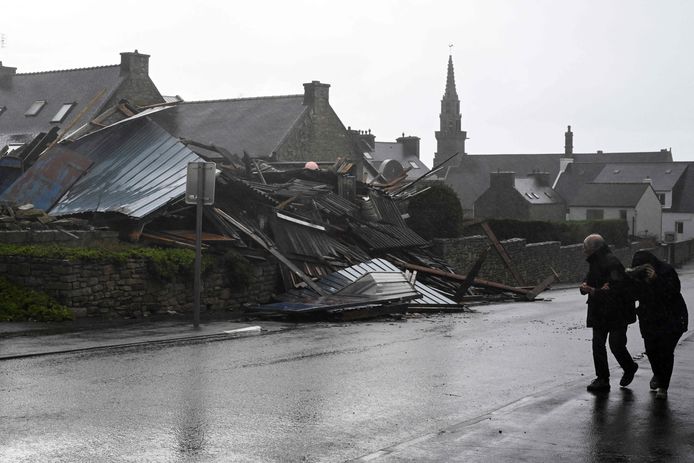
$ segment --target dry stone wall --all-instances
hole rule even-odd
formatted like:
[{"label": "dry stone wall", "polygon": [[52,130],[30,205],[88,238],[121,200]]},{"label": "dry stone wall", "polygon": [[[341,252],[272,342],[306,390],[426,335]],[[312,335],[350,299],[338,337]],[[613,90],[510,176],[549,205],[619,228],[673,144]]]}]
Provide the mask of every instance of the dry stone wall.
[{"label": "dry stone wall", "polygon": [[[522,277],[524,285],[536,285],[555,272],[559,276],[559,283],[574,283],[582,281],[589,267],[582,252],[582,244],[563,246],[557,241],[527,244],[526,240],[516,238],[501,242],[515,268]],[[452,265],[458,273],[465,274],[472,266],[484,249],[491,246],[487,236],[472,236],[463,238],[445,239],[437,239],[433,241],[434,252]],[[492,246],[477,277],[515,286],[519,285],[496,251]],[[641,247],[637,243],[629,247],[612,250],[625,266],[629,266],[633,253]],[[663,259],[667,261],[667,247],[660,247],[650,250]]]},{"label": "dry stone wall", "polygon": [[[47,293],[60,303],[72,309],[77,317],[124,318],[144,317],[165,311],[190,312],[193,306],[193,277],[177,276],[170,281],[164,281],[151,274],[144,258],[130,258],[124,263],[89,262],[15,255],[11,256],[0,256],[0,275],[15,283]],[[238,309],[243,303],[267,302],[275,289],[278,277],[277,265],[273,260],[253,265],[254,275],[249,286],[236,289],[234,283],[221,269],[209,269],[202,277],[201,311],[217,311]]]}]

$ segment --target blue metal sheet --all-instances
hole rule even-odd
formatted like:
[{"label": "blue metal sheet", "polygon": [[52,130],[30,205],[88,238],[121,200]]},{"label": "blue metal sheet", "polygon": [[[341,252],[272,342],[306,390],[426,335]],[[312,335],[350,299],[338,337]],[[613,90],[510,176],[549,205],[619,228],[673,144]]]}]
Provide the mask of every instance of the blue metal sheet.
[{"label": "blue metal sheet", "polygon": [[50,212],[51,215],[64,215],[91,212],[117,212],[136,218],[141,218],[159,209],[171,201],[183,195],[185,191],[187,164],[201,160],[198,156],[148,118],[137,118],[88,135],[73,143],[70,148],[86,156],[94,162],[93,167],[64,195]]},{"label": "blue metal sheet", "polygon": [[77,180],[92,165],[93,161],[73,151],[62,146],[55,146],[50,152],[40,157],[27,172],[26,172],[6,190],[0,196],[0,200],[12,202],[19,205],[28,203],[33,204],[36,208],[48,211],[55,203]]}]

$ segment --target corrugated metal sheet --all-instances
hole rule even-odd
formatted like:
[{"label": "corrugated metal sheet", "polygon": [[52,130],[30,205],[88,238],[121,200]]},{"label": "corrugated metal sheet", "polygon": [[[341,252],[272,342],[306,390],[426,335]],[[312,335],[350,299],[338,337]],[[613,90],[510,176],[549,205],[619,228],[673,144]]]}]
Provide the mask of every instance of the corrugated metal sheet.
[{"label": "corrugated metal sheet", "polygon": [[[320,279],[317,284],[330,293],[333,294],[338,292],[367,273],[376,272],[401,272],[398,268],[386,260],[377,258],[341,270],[325,277]],[[410,301],[409,300],[408,305],[423,305],[427,306],[448,305],[460,305],[435,289],[419,282],[415,282],[415,290],[422,295]]]},{"label": "corrugated metal sheet", "polygon": [[424,246],[429,243],[409,228],[402,228],[386,224],[378,223],[371,223],[367,225],[350,224],[350,228],[354,231],[355,235],[360,238],[369,249],[374,250],[382,250],[416,246]]},{"label": "corrugated metal sheet", "polygon": [[48,211],[55,203],[85,172],[94,163],[90,159],[65,147],[58,145],[35,162],[33,166],[16,181],[0,196],[0,200],[13,202],[19,205],[28,203],[33,204],[36,208]]},{"label": "corrugated metal sheet", "polygon": [[22,160],[12,156],[0,157],[0,193],[4,192],[8,188],[22,175]]},{"label": "corrugated metal sheet", "polygon": [[155,211],[174,199],[184,195],[187,163],[201,160],[198,156],[156,124],[146,118],[138,118],[86,136],[70,145],[71,149],[84,155],[94,162],[92,168],[78,181],[69,190],[50,211],[50,215],[64,215],[91,212],[117,212],[136,218],[141,218]]}]

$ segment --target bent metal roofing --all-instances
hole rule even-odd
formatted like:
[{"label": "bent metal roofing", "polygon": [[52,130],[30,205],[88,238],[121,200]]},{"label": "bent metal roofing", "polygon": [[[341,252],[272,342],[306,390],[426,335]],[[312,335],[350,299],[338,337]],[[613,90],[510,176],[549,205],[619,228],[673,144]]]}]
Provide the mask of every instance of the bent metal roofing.
[{"label": "bent metal roofing", "polygon": [[198,156],[156,124],[147,118],[137,118],[88,135],[69,145],[70,149],[89,158],[94,163],[87,173],[71,186],[67,192],[48,213],[52,215],[67,215],[91,212],[117,212],[136,218],[144,217],[184,194],[186,185],[187,163],[201,160]]}]

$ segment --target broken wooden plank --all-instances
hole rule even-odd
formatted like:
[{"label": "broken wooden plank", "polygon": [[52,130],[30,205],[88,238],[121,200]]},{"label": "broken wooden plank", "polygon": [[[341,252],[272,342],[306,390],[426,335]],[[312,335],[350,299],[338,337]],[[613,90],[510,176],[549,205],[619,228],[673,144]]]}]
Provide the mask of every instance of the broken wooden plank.
[{"label": "broken wooden plank", "polygon": [[509,256],[504,248],[498,240],[486,221],[485,221],[480,224],[500,256],[506,267],[511,273],[518,284],[522,286],[524,283],[522,278],[512,264]]},{"label": "broken wooden plank", "polygon": [[553,283],[556,275],[552,274],[546,278],[526,294],[526,298],[530,301],[534,300],[537,296]]},{"label": "broken wooden plank", "polygon": [[[456,281],[465,282],[467,277],[466,275],[451,273],[440,270],[409,263],[397,259],[397,262],[402,266],[410,270],[416,270],[420,272],[447,278]],[[511,292],[516,294],[525,295],[531,291],[518,287],[514,287],[491,281],[478,278],[474,278],[474,285],[491,289]]]},{"label": "broken wooden plank", "polygon": [[475,262],[471,268],[468,272],[465,280],[458,289],[454,295],[453,299],[458,303],[466,293],[469,288],[474,282],[474,280],[479,272],[488,254],[490,248],[486,247],[480,254]]}]

